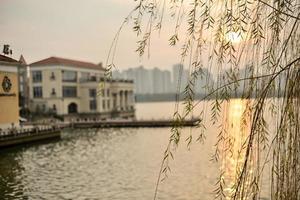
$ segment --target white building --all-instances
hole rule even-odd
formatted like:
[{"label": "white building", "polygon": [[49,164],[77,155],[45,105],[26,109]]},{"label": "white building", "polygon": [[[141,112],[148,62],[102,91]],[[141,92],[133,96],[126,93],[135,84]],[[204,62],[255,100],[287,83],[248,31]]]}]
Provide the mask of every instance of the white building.
[{"label": "white building", "polygon": [[77,120],[82,119],[92,119],[97,120],[115,117],[122,117],[126,118],[130,117],[134,117],[134,106],[133,81],[116,80],[104,81],[104,70],[101,64],[97,65],[92,63],[73,60],[55,57],[51,57],[46,59],[30,64],[30,79],[29,83],[30,87],[30,108],[33,112],[40,113],[51,112],[64,117],[66,119],[72,118]]}]

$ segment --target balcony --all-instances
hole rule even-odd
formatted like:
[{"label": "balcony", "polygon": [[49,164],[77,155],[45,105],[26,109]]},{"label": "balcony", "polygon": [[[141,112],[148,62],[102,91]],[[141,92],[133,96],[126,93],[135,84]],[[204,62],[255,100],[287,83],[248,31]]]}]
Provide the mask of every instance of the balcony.
[{"label": "balcony", "polygon": [[104,77],[100,77],[92,76],[87,78],[82,78],[81,77],[80,82],[84,83],[82,82],[103,82],[105,81],[113,83],[131,83],[135,82],[133,80],[119,79],[108,79]]},{"label": "balcony", "polygon": [[80,82],[82,83],[87,82],[99,82],[101,78],[100,77],[92,76],[90,77],[80,78]]}]

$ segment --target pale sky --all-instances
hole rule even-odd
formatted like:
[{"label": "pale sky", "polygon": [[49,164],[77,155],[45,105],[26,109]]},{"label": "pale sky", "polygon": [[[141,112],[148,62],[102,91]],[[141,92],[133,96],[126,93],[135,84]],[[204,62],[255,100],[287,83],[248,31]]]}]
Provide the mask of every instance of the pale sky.
[{"label": "pale sky", "polygon": [[[115,34],[125,17],[135,5],[134,0],[0,0],[0,32],[1,36],[0,45],[2,53],[3,44],[9,44],[13,50],[13,58],[18,59],[21,53],[23,54],[27,62],[31,63],[51,56],[55,56],[97,63],[101,62],[105,63],[110,45]],[[151,56],[150,60],[145,56],[141,61],[135,52],[137,39],[131,30],[131,24],[122,33],[120,40],[115,62],[118,68],[121,69],[143,65],[148,68],[157,67],[164,69],[171,69],[172,65],[179,62],[179,49],[168,47],[168,39],[170,35],[162,31],[161,35],[153,38],[151,48]]]}]

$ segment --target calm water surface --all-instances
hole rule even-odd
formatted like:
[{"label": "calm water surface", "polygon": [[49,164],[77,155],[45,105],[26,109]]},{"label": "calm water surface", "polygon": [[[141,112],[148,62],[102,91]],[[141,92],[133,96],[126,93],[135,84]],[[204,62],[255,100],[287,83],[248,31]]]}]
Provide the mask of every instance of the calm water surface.
[{"label": "calm water surface", "polygon": [[[137,129],[99,129],[64,131],[62,140],[11,149],[0,152],[0,199],[105,199],[112,200],[116,199],[131,200],[152,199],[163,152],[167,144],[170,132],[169,128],[141,128]],[[208,127],[205,144],[193,143],[189,150],[183,141],[175,155],[175,159],[171,164],[172,172],[167,180],[162,183],[160,187],[158,199],[167,200],[191,200],[214,199],[213,189],[218,173],[219,166],[209,160],[215,149],[214,149],[216,130]],[[168,102],[166,103],[145,103],[137,105],[137,119],[155,119],[167,118],[173,114],[174,103]],[[188,137],[192,129],[186,128],[184,132],[184,137]],[[196,137],[199,131],[194,128],[193,133]]]}]

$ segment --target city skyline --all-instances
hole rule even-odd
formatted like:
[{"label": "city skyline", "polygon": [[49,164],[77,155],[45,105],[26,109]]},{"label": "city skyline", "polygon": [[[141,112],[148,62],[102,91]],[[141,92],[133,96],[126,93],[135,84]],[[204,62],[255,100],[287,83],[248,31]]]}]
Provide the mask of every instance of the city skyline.
[{"label": "city skyline", "polygon": [[[179,76],[181,76],[180,83],[180,92],[182,92],[186,86],[188,82],[190,74],[188,69],[181,64],[174,64],[167,69],[160,69],[156,67],[150,68],[146,68],[145,69],[143,65],[122,70],[113,70],[113,78],[120,79],[129,79],[134,81],[135,93],[138,94],[155,94],[178,93],[178,84]],[[198,79],[195,83],[195,93],[204,93],[208,85],[211,87],[214,83],[213,76],[208,69],[204,68],[199,71]]]}]

